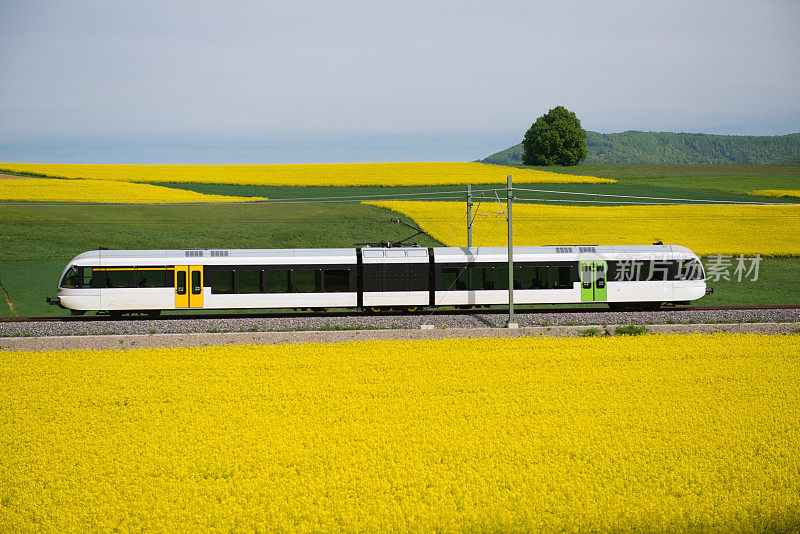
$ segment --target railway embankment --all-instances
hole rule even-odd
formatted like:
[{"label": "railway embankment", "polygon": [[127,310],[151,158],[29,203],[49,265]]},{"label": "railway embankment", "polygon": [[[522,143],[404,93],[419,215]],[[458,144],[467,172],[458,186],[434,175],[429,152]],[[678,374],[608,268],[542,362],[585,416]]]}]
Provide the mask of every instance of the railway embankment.
[{"label": "railway embankment", "polygon": [[0,323],[0,349],[15,350],[52,350],[76,348],[132,348],[158,346],[190,346],[265,343],[339,342],[361,339],[420,339],[450,337],[565,336],[598,336],[621,335],[633,324],[639,332],[656,334],[661,333],[722,332],[800,334],[800,309],[759,309],[752,310],[674,310],[649,312],[537,313],[520,313],[515,316],[520,328],[511,330],[504,328],[507,315],[478,313],[452,314],[441,312],[413,315],[369,315],[289,317],[265,316],[234,318],[184,319],[172,318],[100,321],[38,322]]}]

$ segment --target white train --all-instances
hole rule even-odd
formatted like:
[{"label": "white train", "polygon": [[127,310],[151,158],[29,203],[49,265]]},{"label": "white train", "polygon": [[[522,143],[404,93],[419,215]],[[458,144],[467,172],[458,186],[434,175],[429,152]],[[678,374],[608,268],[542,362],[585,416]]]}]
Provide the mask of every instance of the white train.
[{"label": "white train", "polygon": [[[423,307],[450,306],[468,307],[508,304],[508,257],[506,248],[410,248],[119,250],[95,250],[78,255],[66,267],[59,283],[57,296],[46,300],[80,315],[88,311],[105,312],[117,317],[125,313],[142,312],[155,315],[165,310],[218,309],[286,309],[361,308],[376,311],[393,308],[414,311]],[[686,247],[671,245],[644,246],[562,246],[518,247],[514,249],[514,304],[569,304],[605,302],[614,309],[656,309],[665,303],[686,304],[709,293],[700,259]]]}]

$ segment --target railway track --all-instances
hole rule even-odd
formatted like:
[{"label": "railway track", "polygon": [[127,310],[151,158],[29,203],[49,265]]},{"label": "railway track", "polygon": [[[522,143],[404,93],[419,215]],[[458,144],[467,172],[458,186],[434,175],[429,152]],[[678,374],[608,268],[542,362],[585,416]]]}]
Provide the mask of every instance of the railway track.
[{"label": "railway track", "polygon": [[[508,314],[507,308],[493,308],[479,309],[443,309],[423,310],[412,313],[399,310],[390,310],[381,312],[361,311],[315,311],[216,313],[190,314],[166,314],[155,317],[144,315],[136,315],[124,316],[119,320],[106,315],[62,316],[36,317],[0,317],[0,323],[29,323],[42,322],[46,323],[75,322],[161,321],[174,320],[264,318],[305,318],[309,317],[330,318],[378,316],[404,316],[492,314],[491,315]],[[752,305],[730,306],[666,306],[657,311],[712,311],[800,309],[800,304],[791,304],[787,305]],[[554,308],[542,308],[520,307],[515,309],[516,314],[547,313],[611,313],[609,309],[604,307],[590,308],[586,307]],[[613,313],[642,313],[641,311],[623,312]]]}]

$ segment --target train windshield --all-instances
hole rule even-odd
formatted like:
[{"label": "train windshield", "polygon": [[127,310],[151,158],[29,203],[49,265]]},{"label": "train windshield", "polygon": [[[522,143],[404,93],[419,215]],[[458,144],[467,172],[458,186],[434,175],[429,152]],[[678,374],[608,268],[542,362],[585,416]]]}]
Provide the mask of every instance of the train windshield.
[{"label": "train windshield", "polygon": [[77,268],[73,266],[65,273],[60,283],[60,287],[65,288],[77,288],[82,287],[82,276],[79,272]]},{"label": "train windshield", "polygon": [[76,288],[91,287],[92,283],[93,267],[81,267],[71,266],[62,278],[59,287],[64,288]]}]

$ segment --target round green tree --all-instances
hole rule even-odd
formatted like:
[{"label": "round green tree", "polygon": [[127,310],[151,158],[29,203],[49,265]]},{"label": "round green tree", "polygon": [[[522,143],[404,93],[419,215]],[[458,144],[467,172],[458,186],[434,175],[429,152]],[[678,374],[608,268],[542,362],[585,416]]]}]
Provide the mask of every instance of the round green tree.
[{"label": "round green tree", "polygon": [[561,106],[557,106],[544,115],[538,118],[526,133],[523,140],[523,165],[575,165],[587,157],[586,140],[586,132],[581,127],[580,121],[574,113]]}]

